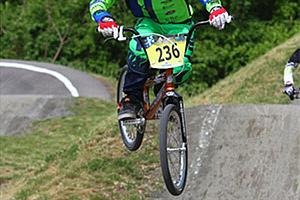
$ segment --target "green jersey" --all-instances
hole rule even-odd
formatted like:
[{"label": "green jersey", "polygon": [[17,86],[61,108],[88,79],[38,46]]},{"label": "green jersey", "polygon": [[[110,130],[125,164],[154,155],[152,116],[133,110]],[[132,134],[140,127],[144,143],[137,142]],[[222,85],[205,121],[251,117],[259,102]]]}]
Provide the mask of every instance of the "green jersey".
[{"label": "green jersey", "polygon": [[[139,17],[148,17],[160,23],[181,23],[191,19],[193,12],[192,6],[188,2],[187,0],[126,0],[127,5],[132,12],[134,16]],[[107,10],[118,0],[92,0],[90,4],[90,10],[93,17],[96,22],[101,16],[95,17],[95,13],[99,11],[104,11],[101,15],[108,15]],[[204,6],[205,5],[207,10],[210,11],[212,7],[219,6],[221,7],[221,2],[218,0],[200,0]]]}]

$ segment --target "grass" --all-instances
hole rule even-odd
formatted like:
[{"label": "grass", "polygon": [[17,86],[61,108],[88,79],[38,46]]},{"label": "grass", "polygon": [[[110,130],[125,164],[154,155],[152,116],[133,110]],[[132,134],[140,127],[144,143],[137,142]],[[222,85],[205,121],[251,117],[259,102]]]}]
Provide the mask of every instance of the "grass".
[{"label": "grass", "polygon": [[[289,100],[286,95],[283,95],[281,91],[283,87],[283,75],[284,67],[288,59],[296,48],[300,48],[300,32],[290,39],[249,64],[235,73],[229,76],[201,94],[191,98],[186,102],[190,105],[207,104],[217,104],[228,103],[233,104],[237,103],[264,104],[268,104],[289,103]],[[300,73],[298,69],[295,72],[295,76],[300,78]],[[300,85],[300,81],[299,79],[296,85]],[[297,81],[296,77],[295,81]]]},{"label": "grass", "polygon": [[[160,176],[152,176],[159,168],[158,141],[156,135],[146,134],[144,142],[146,144],[136,153],[129,153],[123,146],[118,130],[115,118],[115,106],[114,104],[94,99],[85,99],[81,98],[75,100],[71,109],[74,114],[70,116],[61,118],[47,120],[35,123],[32,133],[14,137],[1,137],[0,143],[1,149],[0,167],[1,199],[68,199],[142,199],[146,197],[149,191],[157,189],[161,183]],[[149,126],[148,131],[153,132],[153,126]]]}]

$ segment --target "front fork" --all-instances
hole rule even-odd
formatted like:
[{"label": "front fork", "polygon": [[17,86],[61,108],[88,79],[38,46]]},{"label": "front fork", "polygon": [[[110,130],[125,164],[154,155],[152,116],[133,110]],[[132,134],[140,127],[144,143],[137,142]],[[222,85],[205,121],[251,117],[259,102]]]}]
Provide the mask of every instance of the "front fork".
[{"label": "front fork", "polygon": [[[171,103],[175,104],[180,113],[182,122],[182,132],[184,137],[183,137],[185,141],[183,142],[187,142],[186,135],[186,120],[184,106],[183,97],[179,95],[179,94],[175,92],[175,89],[173,81],[173,71],[172,69],[168,69],[166,73],[167,77],[167,81],[165,89],[166,91],[164,99],[164,101],[167,105],[168,102]],[[169,101],[171,98],[171,102]]]},{"label": "front fork", "polygon": [[165,99],[164,98],[165,106],[168,104],[173,104],[175,105],[177,110],[178,110],[181,117],[182,123],[182,127],[181,127],[184,138],[184,142],[186,142],[187,131],[186,128],[186,119],[184,105],[183,98],[178,93],[174,92],[172,93],[167,93]]},{"label": "front fork", "polygon": [[179,105],[180,103],[180,111],[182,122],[182,131],[184,138],[185,142],[184,140],[185,143],[187,139],[186,136],[187,136],[186,131],[187,131],[186,128],[186,120],[184,106],[183,99],[180,95]]}]

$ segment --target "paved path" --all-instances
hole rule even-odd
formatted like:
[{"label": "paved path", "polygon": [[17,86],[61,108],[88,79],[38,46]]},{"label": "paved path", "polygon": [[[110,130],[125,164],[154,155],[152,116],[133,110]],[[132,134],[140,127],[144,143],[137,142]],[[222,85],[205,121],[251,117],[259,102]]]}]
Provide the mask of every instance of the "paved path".
[{"label": "paved path", "polygon": [[67,109],[72,100],[72,97],[79,97],[77,96],[100,98],[104,100],[111,100],[111,97],[104,85],[100,82],[85,73],[67,67],[45,63],[20,61],[14,60],[5,60],[1,59],[0,64],[0,135],[10,135],[22,133],[26,130],[31,121],[41,119],[58,116],[62,116],[70,114]]},{"label": "paved path", "polygon": [[[70,68],[59,65],[55,65],[46,63],[32,62],[19,61],[11,60],[6,60],[0,59],[0,95],[43,95],[66,96],[73,96],[69,90],[64,83],[55,76],[48,73],[51,72],[55,72],[63,76],[78,90],[79,96],[90,97],[96,97],[101,98],[105,100],[109,100],[112,98],[102,83],[83,72]],[[31,67],[35,67],[39,69],[47,70],[49,72],[43,72],[33,71]],[[9,67],[6,65],[14,65],[16,62],[15,67]],[[19,66],[20,64],[26,66],[22,68]],[[27,66],[27,69],[24,68]]]}]

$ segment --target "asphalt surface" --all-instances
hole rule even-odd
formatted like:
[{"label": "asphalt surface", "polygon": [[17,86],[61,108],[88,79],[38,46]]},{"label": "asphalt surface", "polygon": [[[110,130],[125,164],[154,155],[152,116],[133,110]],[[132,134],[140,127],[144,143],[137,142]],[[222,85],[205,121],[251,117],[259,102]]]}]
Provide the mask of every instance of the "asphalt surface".
[{"label": "asphalt surface", "polygon": [[300,200],[300,105],[243,105],[221,106],[215,106],[202,106],[190,109],[187,112],[189,136],[189,174],[186,188],[183,194],[178,197],[171,196],[165,189],[162,193],[152,195],[150,199],[161,200],[171,199],[190,200]]},{"label": "asphalt surface", "polygon": [[0,68],[0,81],[1,79],[0,88],[0,95],[28,95],[26,96],[33,95],[47,95],[64,96],[71,97],[71,94],[63,84],[62,82],[58,81],[53,77],[46,74],[41,74],[37,72],[33,72],[26,70],[22,69]]},{"label": "asphalt surface", "polygon": [[[54,117],[69,115],[68,108],[72,101],[73,97],[72,93],[61,80],[56,77],[46,73],[42,73],[25,69],[6,67],[0,66],[0,135],[12,135],[25,133],[32,121]],[[29,62],[13,60],[6,60],[0,59],[0,64],[5,62],[10,63],[24,64],[44,69],[49,70],[65,77],[75,88],[79,94],[79,96],[100,98],[104,100],[110,101],[111,97],[105,86],[99,81],[85,73],[64,66],[35,62]]]},{"label": "asphalt surface", "polygon": [[[23,95],[38,95],[42,94],[59,96],[71,96],[64,86],[60,81],[53,77],[46,74],[19,69],[9,68],[0,67],[0,95],[9,95],[14,94]],[[92,97],[101,98],[105,100],[111,100],[111,96],[103,84],[94,78],[85,73],[68,67],[46,63],[34,62],[30,62],[14,60],[10,60],[0,59],[0,62],[18,63],[31,65],[46,69],[52,70],[60,73],[68,78],[77,89],[80,96],[87,97]]]}]

